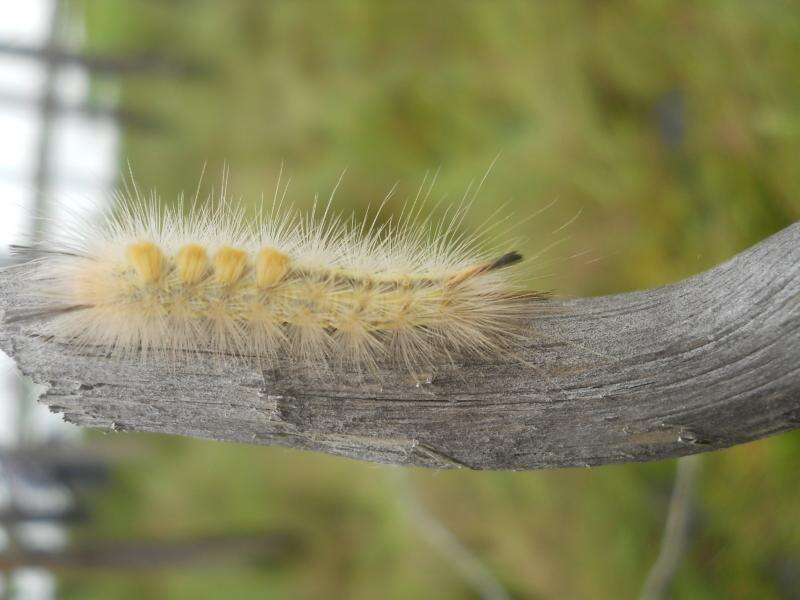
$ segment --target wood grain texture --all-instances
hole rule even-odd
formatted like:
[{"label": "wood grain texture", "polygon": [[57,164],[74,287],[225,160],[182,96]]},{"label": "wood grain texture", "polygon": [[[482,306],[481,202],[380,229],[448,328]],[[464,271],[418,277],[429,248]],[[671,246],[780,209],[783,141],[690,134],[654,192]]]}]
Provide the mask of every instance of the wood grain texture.
[{"label": "wood grain texture", "polygon": [[[410,377],[386,371],[377,379],[353,374],[312,376],[288,364],[267,372],[238,360],[222,363],[211,356],[176,367],[111,359],[100,348],[81,351],[43,336],[38,318],[10,319],[0,327],[0,347],[15,359],[23,373],[49,387],[40,400],[75,424],[109,429],[158,432],[320,451],[371,461],[440,468],[531,469],[653,460],[717,449],[800,427],[800,224],[795,224],[713,269],[673,285],[621,295],[531,304],[530,333],[523,355],[528,363],[464,364],[432,374],[429,383],[415,385]],[[31,308],[23,301],[25,283],[12,271],[0,272],[0,306],[9,317]]]}]

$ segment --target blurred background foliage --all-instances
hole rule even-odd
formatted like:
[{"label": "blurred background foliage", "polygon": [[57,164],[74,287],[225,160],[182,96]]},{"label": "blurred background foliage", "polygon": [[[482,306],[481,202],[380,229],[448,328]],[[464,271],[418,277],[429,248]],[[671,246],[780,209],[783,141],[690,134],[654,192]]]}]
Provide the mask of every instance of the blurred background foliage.
[{"label": "blurred background foliage", "polygon": [[[200,65],[192,77],[130,76],[117,85],[122,107],[150,113],[164,124],[159,131],[124,131],[121,173],[129,162],[140,187],[157,189],[166,202],[193,190],[207,162],[204,190],[213,186],[225,163],[231,167],[230,193],[253,206],[272,192],[281,163],[292,180],[288,198],[301,207],[329,194],[342,171],[348,169],[336,197],[336,209],[362,211],[400,181],[386,214],[396,213],[429,171],[441,169],[434,196],[458,199],[501,153],[464,227],[478,229],[501,202],[521,218],[557,199],[555,206],[520,226],[521,250],[532,255],[563,234],[569,236],[532,275],[553,274],[533,284],[567,295],[611,293],[667,283],[711,266],[800,218],[800,74],[800,6],[782,1],[635,2],[347,1],[329,2],[78,0],[72,6],[85,22],[87,50],[99,54],[142,55]],[[397,498],[397,482],[388,468],[299,452],[146,435],[97,435],[95,445],[133,445],[136,458],[124,462],[112,487],[99,496],[91,534],[109,537],[185,535],[278,528],[301,532],[308,545],[301,559],[283,564],[159,573],[64,576],[64,597],[87,599],[232,597],[237,598],[465,598],[473,593],[442,558],[422,541]],[[514,596],[528,598],[614,598],[635,596],[656,554],[674,472],[674,462],[551,472],[505,473],[411,471],[411,484],[429,509],[474,550]],[[676,577],[675,598],[796,598],[800,583],[800,436],[797,432],[704,457],[691,547]],[[582,215],[563,232],[551,233],[580,210]]]}]

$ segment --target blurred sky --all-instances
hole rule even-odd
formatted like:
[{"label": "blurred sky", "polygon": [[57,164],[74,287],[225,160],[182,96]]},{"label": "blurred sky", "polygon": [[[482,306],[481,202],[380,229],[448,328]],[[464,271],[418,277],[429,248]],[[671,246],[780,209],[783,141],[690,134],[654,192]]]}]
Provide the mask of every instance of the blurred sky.
[{"label": "blurred sky", "polygon": [[[36,168],[35,163],[40,134],[40,108],[38,104],[44,84],[45,68],[38,60],[0,55],[0,131],[4,132],[0,140],[0,242],[3,248],[30,230],[29,206],[35,191],[30,182]],[[66,113],[57,117],[50,157],[53,166],[51,198],[55,216],[67,209],[73,210],[102,203],[115,176],[117,163],[118,127],[108,120],[89,120],[75,113]],[[15,4],[13,10],[5,10],[0,25],[0,38],[3,42],[31,46],[41,45],[46,38],[53,9],[49,0],[32,0]],[[67,106],[77,106],[87,101],[90,90],[88,74],[82,68],[70,66],[59,70],[56,83],[59,102]],[[70,23],[63,27],[65,43],[78,44],[82,32]],[[2,93],[30,99],[30,103],[2,102]]]}]

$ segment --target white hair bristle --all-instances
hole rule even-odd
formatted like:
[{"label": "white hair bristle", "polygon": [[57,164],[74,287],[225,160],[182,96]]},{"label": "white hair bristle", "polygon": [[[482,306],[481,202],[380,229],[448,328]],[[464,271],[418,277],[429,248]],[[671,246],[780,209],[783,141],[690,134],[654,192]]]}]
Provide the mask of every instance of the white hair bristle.
[{"label": "white hair bristle", "polygon": [[49,241],[36,249],[38,257],[26,266],[32,276],[35,305],[54,308],[46,326],[51,335],[79,346],[104,346],[125,357],[135,355],[173,361],[204,351],[237,358],[253,357],[269,368],[282,359],[317,369],[376,371],[382,364],[420,374],[463,355],[494,359],[511,354],[532,294],[520,292],[515,281],[516,252],[488,252],[484,235],[465,236],[459,232],[464,207],[435,224],[430,218],[420,221],[421,206],[415,202],[399,219],[379,226],[375,217],[361,221],[331,217],[329,204],[304,216],[275,204],[262,219],[248,220],[242,208],[231,201],[166,209],[157,200],[123,199],[100,219],[80,219],[60,241]]}]

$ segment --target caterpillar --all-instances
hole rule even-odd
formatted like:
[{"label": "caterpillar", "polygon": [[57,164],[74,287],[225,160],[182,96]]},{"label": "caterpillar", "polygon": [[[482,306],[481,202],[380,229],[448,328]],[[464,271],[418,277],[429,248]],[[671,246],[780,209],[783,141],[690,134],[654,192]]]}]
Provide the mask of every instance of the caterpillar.
[{"label": "caterpillar", "polygon": [[303,216],[277,202],[258,219],[248,219],[243,208],[230,200],[165,207],[155,198],[145,199],[125,196],[99,219],[79,219],[61,241],[50,241],[36,248],[37,258],[25,265],[35,305],[48,307],[47,334],[78,346],[107,346],[112,355],[171,361],[203,351],[237,359],[256,359],[269,368],[283,360],[315,369],[376,371],[384,365],[417,374],[468,356],[493,360],[510,356],[521,336],[530,301],[543,295],[520,290],[517,266],[523,257],[509,248],[492,253],[483,236],[459,233],[464,209],[455,209],[450,217],[422,219],[422,205],[416,202],[398,218],[379,225],[377,217],[358,219],[331,216],[331,201]]}]

